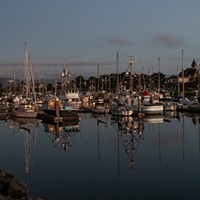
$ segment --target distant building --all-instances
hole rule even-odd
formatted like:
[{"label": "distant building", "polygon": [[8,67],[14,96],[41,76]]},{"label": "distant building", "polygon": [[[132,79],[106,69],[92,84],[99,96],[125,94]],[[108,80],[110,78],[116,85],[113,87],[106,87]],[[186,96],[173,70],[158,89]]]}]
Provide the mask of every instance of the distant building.
[{"label": "distant building", "polygon": [[179,73],[179,82],[183,82],[184,80],[184,83],[191,82],[195,81],[197,79],[198,75],[197,63],[196,62],[194,58],[193,60],[190,68],[186,68],[184,71]]}]

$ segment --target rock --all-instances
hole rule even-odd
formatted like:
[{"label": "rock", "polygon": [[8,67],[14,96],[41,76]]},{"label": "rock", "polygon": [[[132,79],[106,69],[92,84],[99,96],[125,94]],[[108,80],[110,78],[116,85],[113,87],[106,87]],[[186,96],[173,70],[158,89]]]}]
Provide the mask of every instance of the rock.
[{"label": "rock", "polygon": [[3,172],[1,169],[0,172],[0,177],[9,178],[13,178],[15,177],[11,174],[6,172]]},{"label": "rock", "polygon": [[27,197],[28,193],[28,189],[26,185],[23,183],[17,180],[13,175],[6,172],[3,172],[1,169],[0,171],[0,200],[36,200],[47,200],[47,198],[46,197],[42,197],[34,198]]},{"label": "rock", "polygon": [[9,196],[14,199],[25,197],[27,196],[28,190],[26,186],[22,183],[16,180],[13,181],[12,182],[11,180],[9,189],[8,194]]},{"label": "rock", "polygon": [[1,180],[0,185],[0,193],[5,196],[9,195],[8,194],[9,188],[10,185],[9,182],[6,181],[2,182]]},{"label": "rock", "polygon": [[0,191],[1,195],[3,195],[11,198],[12,199],[18,199],[22,198],[27,197],[28,189],[26,185],[18,181],[13,175],[6,172],[0,171]]},{"label": "rock", "polygon": [[11,197],[2,195],[1,193],[0,195],[0,200],[12,200]]}]

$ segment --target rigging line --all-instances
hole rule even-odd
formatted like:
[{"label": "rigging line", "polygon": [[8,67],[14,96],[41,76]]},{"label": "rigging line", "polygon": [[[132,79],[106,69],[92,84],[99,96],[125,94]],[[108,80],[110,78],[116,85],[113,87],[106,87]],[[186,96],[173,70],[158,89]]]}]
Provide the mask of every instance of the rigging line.
[{"label": "rigging line", "polygon": [[[133,160],[132,159],[128,152],[124,143],[122,139],[122,137],[120,137],[122,143],[124,148],[125,148],[125,150],[127,153],[127,155],[130,161],[133,162],[135,161]],[[130,142],[127,144],[130,144],[130,152],[131,150],[131,143]]]},{"label": "rigging line", "polygon": [[49,135],[49,133],[46,134],[49,140],[53,143],[54,139],[52,140]]}]

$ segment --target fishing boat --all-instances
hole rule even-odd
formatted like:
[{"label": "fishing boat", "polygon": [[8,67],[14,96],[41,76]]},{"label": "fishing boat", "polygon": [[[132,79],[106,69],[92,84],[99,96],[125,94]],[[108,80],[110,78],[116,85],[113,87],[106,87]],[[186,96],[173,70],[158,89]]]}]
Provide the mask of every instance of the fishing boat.
[{"label": "fishing boat", "polygon": [[161,114],[159,115],[163,115],[163,105],[161,104],[143,104],[141,108],[143,114],[144,113],[146,115],[152,115],[150,114],[154,115],[157,114],[157,115]]},{"label": "fishing boat", "polygon": [[[119,78],[118,69],[118,51],[117,54],[117,83],[116,92],[116,96],[111,103],[110,114],[117,116],[131,116],[133,113],[133,109],[131,103],[131,98],[127,90],[122,91],[122,88],[120,88]],[[132,53],[130,56],[130,60],[129,67],[131,68],[130,72],[131,70],[132,72],[132,66],[133,62],[132,57]],[[132,89],[132,84],[131,84],[130,85],[130,89]],[[132,76],[131,72],[130,73],[130,77],[132,77],[131,74]],[[131,80],[130,82],[131,83]]]},{"label": "fishing boat", "polygon": [[189,100],[188,98],[184,98],[180,99],[178,103],[177,102],[178,108],[186,109],[191,105],[195,103],[196,101]]},{"label": "fishing boat", "polygon": [[103,114],[109,114],[110,113],[110,109],[108,105],[107,104],[103,104],[101,105],[100,103],[99,105],[95,105],[92,109],[92,113]]},{"label": "fishing boat", "polygon": [[163,104],[157,102],[155,103],[153,102],[150,92],[147,90],[145,90],[142,95],[142,104],[141,109],[142,113],[144,113],[146,115],[163,115],[163,113],[164,109]]},{"label": "fishing boat", "polygon": [[57,96],[53,95],[50,95],[45,98],[43,103],[42,110],[48,115],[56,117],[64,117],[66,119],[75,119],[79,120],[79,115],[73,110],[71,106],[64,104]]},{"label": "fishing boat", "polygon": [[72,110],[77,111],[79,110],[82,103],[78,89],[77,89],[73,87],[69,84],[70,82],[69,77],[71,77],[71,75],[68,70],[69,69],[64,69],[62,73],[61,74],[61,78],[63,79],[61,84],[61,88],[60,95],[57,97],[62,100],[64,104],[70,106]]},{"label": "fishing boat", "polygon": [[121,116],[131,116],[133,114],[134,110],[132,106],[130,101],[128,101],[132,99],[128,95],[124,93],[120,93],[117,98],[112,101],[111,105],[110,112],[112,115]]},{"label": "fishing boat", "polygon": [[65,98],[63,99],[68,106],[71,106],[72,109],[77,111],[78,109],[79,111],[82,101],[80,100],[80,96],[78,91],[76,90],[67,90],[65,94]]},{"label": "fishing boat", "polygon": [[177,103],[172,101],[164,101],[163,104],[164,111],[176,111],[177,107]]},{"label": "fishing boat", "polygon": [[120,106],[113,104],[112,105],[110,111],[112,115],[123,116],[131,116],[133,114],[133,110],[132,109],[125,106]]}]

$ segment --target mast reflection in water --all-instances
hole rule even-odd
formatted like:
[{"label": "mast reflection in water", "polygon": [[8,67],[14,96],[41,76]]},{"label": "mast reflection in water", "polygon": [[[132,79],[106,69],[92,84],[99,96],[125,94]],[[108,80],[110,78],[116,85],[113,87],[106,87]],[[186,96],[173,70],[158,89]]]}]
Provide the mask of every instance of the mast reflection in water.
[{"label": "mast reflection in water", "polygon": [[[140,119],[128,117],[129,118],[115,118],[109,115],[101,115],[81,114],[80,121],[73,123],[47,123],[37,119],[36,123],[26,122],[20,122],[15,119],[1,119],[0,143],[1,169],[12,174],[19,180],[25,183],[27,182],[27,172],[30,172],[28,184],[30,197],[45,196],[50,199],[62,200],[67,199],[126,199],[124,198],[135,199],[200,199],[200,193],[199,187],[200,183],[200,131],[199,116],[173,113],[168,113],[167,116],[156,118],[148,118]],[[32,162],[27,162],[29,158]]]}]

